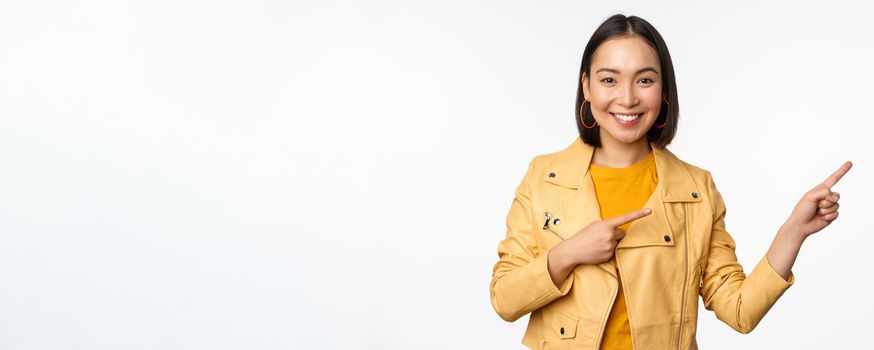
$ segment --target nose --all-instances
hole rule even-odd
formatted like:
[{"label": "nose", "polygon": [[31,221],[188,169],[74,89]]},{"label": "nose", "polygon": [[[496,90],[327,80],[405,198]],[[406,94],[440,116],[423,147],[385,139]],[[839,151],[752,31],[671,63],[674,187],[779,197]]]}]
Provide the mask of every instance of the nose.
[{"label": "nose", "polygon": [[629,108],[634,106],[638,104],[639,100],[636,95],[633,84],[625,86],[621,90],[621,96],[619,96],[618,101],[621,106],[625,108]]}]

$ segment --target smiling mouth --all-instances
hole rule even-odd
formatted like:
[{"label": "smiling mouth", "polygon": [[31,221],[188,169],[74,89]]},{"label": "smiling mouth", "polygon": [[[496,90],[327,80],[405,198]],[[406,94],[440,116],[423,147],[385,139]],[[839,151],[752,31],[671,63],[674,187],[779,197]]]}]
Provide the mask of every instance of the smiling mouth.
[{"label": "smiling mouth", "polygon": [[634,114],[625,114],[609,113],[612,115],[617,119],[622,122],[627,123],[633,122],[640,118],[642,115],[642,113]]}]

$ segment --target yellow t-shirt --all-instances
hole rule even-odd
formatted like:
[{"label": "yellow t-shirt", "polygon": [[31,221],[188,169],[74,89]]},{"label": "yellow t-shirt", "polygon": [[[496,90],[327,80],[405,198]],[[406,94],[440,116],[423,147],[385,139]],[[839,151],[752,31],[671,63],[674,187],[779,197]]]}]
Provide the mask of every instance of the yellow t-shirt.
[{"label": "yellow t-shirt", "polygon": [[[651,152],[646,158],[626,168],[608,168],[591,164],[590,169],[602,219],[609,219],[642,208],[646,203],[656,187],[658,180],[653,153]],[[620,279],[619,289],[605,327],[601,346],[602,350],[632,349],[631,335],[623,289]],[[631,222],[618,227],[626,232]],[[615,265],[615,261],[612,257],[609,261]],[[617,277],[619,273],[617,268]]]}]

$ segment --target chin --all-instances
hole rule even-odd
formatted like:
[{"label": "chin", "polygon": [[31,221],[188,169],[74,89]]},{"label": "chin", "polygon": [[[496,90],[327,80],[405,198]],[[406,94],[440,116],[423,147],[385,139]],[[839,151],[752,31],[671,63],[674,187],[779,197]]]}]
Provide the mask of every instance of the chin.
[{"label": "chin", "polygon": [[617,139],[617,141],[628,144],[632,144],[637,142],[641,140],[642,139],[646,139],[645,134],[644,136],[636,138],[627,138],[623,139],[621,138]]},{"label": "chin", "polygon": [[646,132],[636,133],[638,132],[630,132],[626,131],[619,133],[612,133],[608,131],[606,133],[613,139],[619,142],[630,144],[640,141],[642,139],[646,140]]}]

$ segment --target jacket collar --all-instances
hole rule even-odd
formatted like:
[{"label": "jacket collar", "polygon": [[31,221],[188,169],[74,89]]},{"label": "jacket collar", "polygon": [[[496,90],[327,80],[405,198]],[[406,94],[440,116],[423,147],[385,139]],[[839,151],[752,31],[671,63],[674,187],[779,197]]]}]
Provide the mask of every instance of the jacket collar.
[{"label": "jacket collar", "polygon": [[[700,192],[691,175],[682,161],[666,148],[660,148],[651,144],[655,161],[657,175],[659,180],[656,191],[660,191],[662,202],[701,202]],[[543,175],[543,181],[574,189],[585,187],[587,181],[591,181],[588,170],[595,148],[583,142],[579,136],[567,147],[558,153],[555,159],[549,166],[547,170]]]},{"label": "jacket collar", "polygon": [[[653,151],[657,174],[659,181],[656,188],[644,206],[653,209],[652,214],[634,221],[629,227],[626,236],[617,244],[616,257],[620,259],[625,248],[656,246],[666,247],[675,245],[677,235],[683,232],[683,228],[677,225],[677,207],[671,203],[682,204],[681,202],[700,202],[702,197],[688,169],[683,162],[666,149],[651,146]],[[576,193],[557,205],[554,216],[567,224],[549,227],[563,239],[568,238],[593,221],[602,219],[591,176],[588,169],[595,148],[577,138],[571,145],[559,152],[544,174],[542,180],[572,190]],[[608,261],[598,264],[600,268],[616,278],[615,265]]]}]

